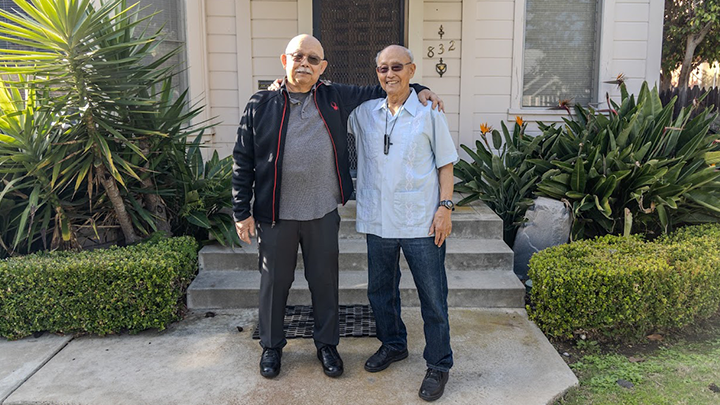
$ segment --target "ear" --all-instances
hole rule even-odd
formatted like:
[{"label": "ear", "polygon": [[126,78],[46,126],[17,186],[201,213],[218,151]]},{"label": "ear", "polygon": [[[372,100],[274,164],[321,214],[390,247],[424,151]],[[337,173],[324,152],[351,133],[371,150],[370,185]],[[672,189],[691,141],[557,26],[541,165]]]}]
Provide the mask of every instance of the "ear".
[{"label": "ear", "polygon": [[286,54],[282,54],[280,57],[281,61],[282,64],[284,69],[286,68],[287,60],[287,56]]},{"label": "ear", "polygon": [[328,65],[328,64],[327,60],[322,60],[320,66],[320,74],[323,74],[326,69]]},{"label": "ear", "polygon": [[416,70],[416,65],[413,63],[407,66],[410,70],[410,78],[413,78]]}]

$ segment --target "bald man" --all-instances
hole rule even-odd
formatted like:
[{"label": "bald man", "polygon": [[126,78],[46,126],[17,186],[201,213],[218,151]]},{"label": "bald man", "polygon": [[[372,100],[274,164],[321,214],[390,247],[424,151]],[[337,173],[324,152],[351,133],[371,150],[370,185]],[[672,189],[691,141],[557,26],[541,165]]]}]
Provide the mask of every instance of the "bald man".
[{"label": "bald man", "polygon": [[[298,247],[302,249],[306,280],[311,292],[314,320],[313,338],[325,375],[337,377],[343,374],[343,363],[337,351],[339,339],[338,292],[338,235],[340,218],[337,211],[338,204],[347,202],[353,192],[353,183],[350,175],[347,148],[347,119],[353,109],[366,100],[386,97],[380,86],[360,87],[329,83],[318,79],[327,66],[322,45],[315,37],[301,34],[290,41],[280,59],[287,75],[277,91],[259,91],[251,97],[242,116],[233,153],[233,199],[236,230],[241,240],[248,244],[257,231],[261,278],[259,310],[260,343],[263,349],[260,362],[260,374],[267,378],[274,378],[280,373],[282,349],[286,344],[283,323],[288,294],[294,278]],[[434,101],[439,101],[435,95],[421,86],[413,85],[421,94],[417,97],[424,103],[423,91]]]},{"label": "bald man", "polygon": [[353,133],[358,141],[357,215],[356,226],[358,232],[366,234],[368,262],[368,297],[375,316],[377,334],[382,346],[365,362],[365,369],[370,372],[382,371],[393,363],[408,358],[407,331],[401,317],[401,298],[399,292],[400,273],[399,261],[401,249],[410,269],[419,295],[426,344],[423,355],[428,367],[418,392],[422,400],[431,401],[439,399],[443,394],[453,362],[448,316],[447,297],[448,293],[445,266],[446,239],[452,230],[453,163],[459,158],[444,114],[418,103],[415,92],[409,85],[416,68],[411,51],[399,45],[391,45],[378,53],[376,60],[377,77],[388,98],[367,101],[357,108],[349,117],[349,132]]}]

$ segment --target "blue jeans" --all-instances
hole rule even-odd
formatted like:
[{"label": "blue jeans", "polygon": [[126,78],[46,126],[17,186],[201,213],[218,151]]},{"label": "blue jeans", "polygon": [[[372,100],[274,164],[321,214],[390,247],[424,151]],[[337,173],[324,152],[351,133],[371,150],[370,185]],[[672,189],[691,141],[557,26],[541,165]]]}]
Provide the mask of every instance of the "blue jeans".
[{"label": "blue jeans", "polygon": [[368,287],[368,297],[375,316],[378,339],[385,345],[395,350],[404,350],[407,346],[407,330],[401,318],[401,307],[399,285],[401,274],[399,265],[401,247],[410,268],[418,291],[421,306],[421,311],[424,323],[425,347],[423,356],[428,368],[447,371],[453,366],[453,356],[450,344],[450,337],[447,302],[448,288],[444,263],[445,257],[445,243],[439,248],[434,243],[434,237],[399,239],[388,239],[369,234],[367,236],[369,276]]}]

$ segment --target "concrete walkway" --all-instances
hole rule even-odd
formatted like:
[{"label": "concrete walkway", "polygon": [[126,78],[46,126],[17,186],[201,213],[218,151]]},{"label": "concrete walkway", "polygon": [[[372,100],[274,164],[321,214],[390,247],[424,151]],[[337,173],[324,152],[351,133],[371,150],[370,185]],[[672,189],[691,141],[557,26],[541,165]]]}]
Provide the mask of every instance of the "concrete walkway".
[{"label": "concrete walkway", "polygon": [[[369,373],[363,370],[364,361],[380,346],[376,338],[342,338],[339,349],[345,363],[345,375],[335,380],[323,374],[311,339],[291,339],[284,350],[281,374],[274,380],[263,379],[258,372],[260,346],[251,337],[257,315],[256,310],[219,310],[214,317],[205,317],[205,313],[193,313],[163,332],[149,331],[134,335],[99,337],[86,336],[73,339],[48,335],[16,341],[0,341],[0,402],[4,405],[37,404],[75,404],[82,405],[119,404],[300,404],[422,404],[416,393],[424,374],[422,323],[418,308],[404,308],[404,319],[408,328],[410,357],[378,373]],[[452,343],[456,359],[445,394],[437,403],[446,404],[501,404],[517,405],[546,404],[577,383],[577,379],[537,327],[528,321],[524,309],[481,309],[451,308],[450,312]]]}]

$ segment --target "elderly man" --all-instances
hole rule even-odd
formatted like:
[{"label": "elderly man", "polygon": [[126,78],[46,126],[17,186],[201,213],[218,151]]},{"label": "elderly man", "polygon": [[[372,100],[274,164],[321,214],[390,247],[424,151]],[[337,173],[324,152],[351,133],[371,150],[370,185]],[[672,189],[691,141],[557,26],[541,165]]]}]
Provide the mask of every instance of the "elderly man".
[{"label": "elderly man", "polygon": [[[236,230],[241,240],[249,244],[257,229],[261,278],[259,310],[260,343],[263,348],[260,364],[261,375],[271,379],[280,373],[282,349],[286,344],[283,322],[288,294],[294,278],[298,246],[302,248],[305,274],[311,293],[315,324],[313,335],[319,359],[327,376],[338,377],[343,373],[343,363],[336,348],[339,342],[338,291],[338,234],[340,217],[337,212],[338,203],[346,203],[353,191],[353,183],[349,173],[347,151],[347,117],[356,106],[369,99],[384,97],[385,93],[379,86],[363,88],[326,83],[318,79],[328,65],[320,42],[312,36],[302,34],[292,39],[280,58],[287,75],[278,91],[261,91],[252,96],[242,116],[234,149],[233,199]],[[437,97],[422,87],[417,87],[437,101]],[[254,202],[251,213],[251,201],[254,194]]]},{"label": "elderly man", "polygon": [[446,247],[445,240],[451,231],[453,180],[453,164],[458,157],[444,114],[421,105],[409,83],[415,72],[412,53],[406,48],[394,44],[382,50],[376,58],[376,71],[380,83],[388,98],[366,101],[352,113],[349,120],[349,131],[355,135],[358,143],[357,214],[357,232],[366,233],[368,253],[368,295],[376,320],[378,337],[382,344],[378,351],[367,360],[364,368],[371,373],[386,369],[391,363],[407,358],[407,332],[401,318],[399,254],[402,250],[409,265],[420,298],[426,344],[424,354],[428,369],[420,387],[419,397],[431,402],[442,396],[453,361],[450,339],[447,304],[447,281],[444,264]]}]

